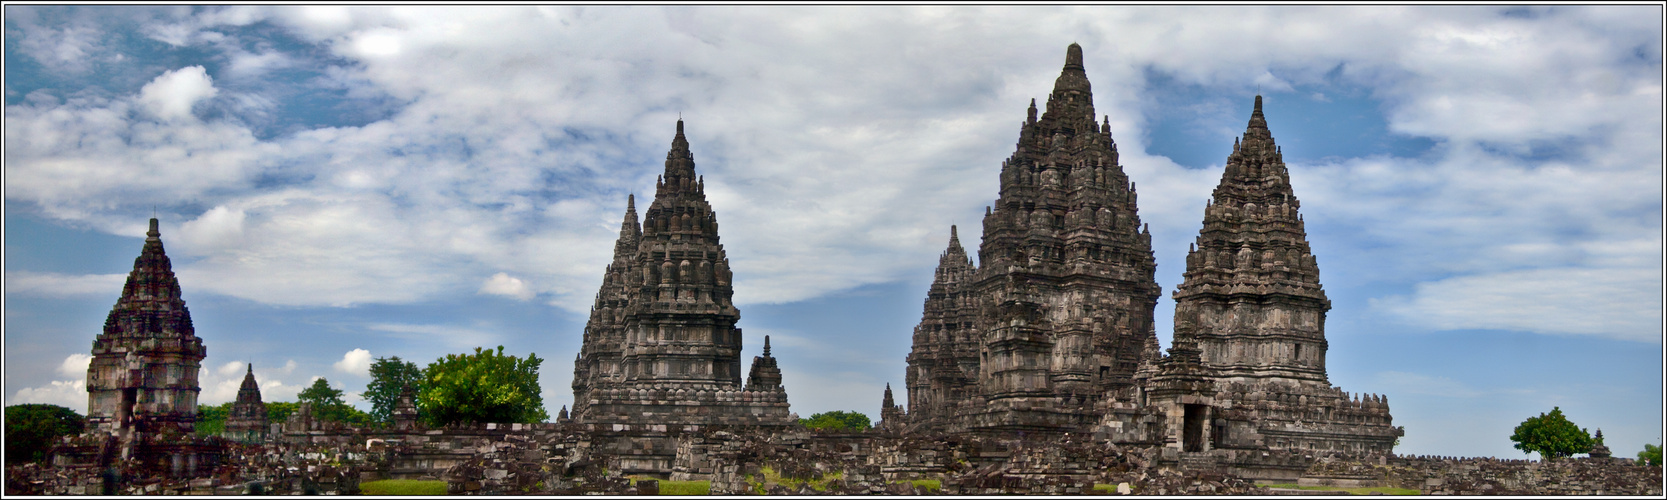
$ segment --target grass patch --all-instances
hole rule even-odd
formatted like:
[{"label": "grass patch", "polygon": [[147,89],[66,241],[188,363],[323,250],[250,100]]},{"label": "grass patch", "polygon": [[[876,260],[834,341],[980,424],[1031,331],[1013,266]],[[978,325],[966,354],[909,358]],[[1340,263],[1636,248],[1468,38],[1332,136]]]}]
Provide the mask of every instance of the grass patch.
[{"label": "grass patch", "polygon": [[447,494],[447,485],[446,481],[426,480],[391,479],[376,481],[360,483],[361,494],[375,496],[414,495],[433,496],[443,496]]},{"label": "grass patch", "polygon": [[1389,495],[1419,495],[1421,490],[1413,489],[1386,487],[1358,487],[1354,488],[1333,486],[1305,486],[1294,484],[1270,484],[1265,486],[1275,488],[1333,491],[1344,491],[1354,495],[1366,495],[1374,492]]},{"label": "grass patch", "polygon": [[900,481],[896,481],[892,483],[907,483],[916,488],[922,488],[935,493],[941,491],[941,480],[933,479],[911,479],[913,480]]},{"label": "grass patch", "polygon": [[1100,483],[1095,483],[1092,489],[1095,494],[1105,495],[1109,495],[1114,493],[1116,489],[1115,485]]},{"label": "grass patch", "polygon": [[660,495],[677,495],[681,496],[698,495],[710,495],[710,481],[674,481],[657,479],[651,476],[639,475],[631,475],[626,477],[631,485],[635,485],[640,480],[658,480]]},{"label": "grass patch", "polygon": [[711,486],[709,481],[660,481],[660,495],[678,495],[682,496],[699,495],[710,495]]},{"label": "grass patch", "polygon": [[826,491],[829,483],[840,479],[844,476],[842,471],[824,475],[823,479],[811,480],[788,478],[783,478],[772,468],[768,466],[760,467],[759,474],[747,477],[746,481],[755,494],[764,494],[773,485],[781,485],[791,490],[797,491],[801,485],[808,485],[814,491]]}]

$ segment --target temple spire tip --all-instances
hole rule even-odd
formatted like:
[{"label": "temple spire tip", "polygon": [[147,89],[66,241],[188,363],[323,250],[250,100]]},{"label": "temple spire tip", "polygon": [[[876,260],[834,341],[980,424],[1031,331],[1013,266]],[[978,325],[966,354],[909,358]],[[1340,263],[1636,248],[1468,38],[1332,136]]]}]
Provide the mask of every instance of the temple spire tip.
[{"label": "temple spire tip", "polygon": [[1074,66],[1081,69],[1083,61],[1082,49],[1079,44],[1073,42],[1068,46],[1067,53],[1067,59],[1065,65],[1068,68]]}]

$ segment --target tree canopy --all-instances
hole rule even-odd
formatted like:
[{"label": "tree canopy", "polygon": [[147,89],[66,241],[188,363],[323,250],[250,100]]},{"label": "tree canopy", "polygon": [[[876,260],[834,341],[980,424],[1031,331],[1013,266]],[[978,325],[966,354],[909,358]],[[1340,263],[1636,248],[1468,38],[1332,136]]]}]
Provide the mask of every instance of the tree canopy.
[{"label": "tree canopy", "polygon": [[221,434],[224,430],[233,402],[229,401],[219,405],[198,405],[195,426],[195,434],[199,436],[212,436]]},{"label": "tree canopy", "polygon": [[1543,458],[1551,459],[1589,452],[1594,441],[1588,432],[1566,419],[1558,406],[1549,413],[1543,413],[1536,417],[1530,417],[1517,427],[1510,439],[1516,443],[1514,447],[1527,453],[1538,452]]},{"label": "tree canopy", "polygon": [[532,423],[545,421],[550,417],[543,406],[537,372],[543,360],[531,352],[526,360],[503,354],[503,346],[498,346],[496,352],[476,347],[474,354],[450,354],[428,365],[424,370],[418,402],[419,410],[431,425],[439,426],[454,423]]},{"label": "tree canopy", "polygon": [[800,423],[809,429],[838,431],[843,430],[849,430],[856,431],[871,428],[871,422],[868,416],[857,412],[833,411],[814,414],[808,419],[800,419]]},{"label": "tree canopy", "polygon": [[1647,465],[1662,466],[1662,447],[1657,445],[1649,444],[1645,444],[1645,449],[1637,454],[1638,459],[1637,463],[1641,465]]},{"label": "tree canopy", "polygon": [[401,360],[398,356],[384,358],[378,357],[369,369],[373,380],[368,385],[363,397],[373,405],[369,415],[378,422],[389,423],[392,419],[392,413],[405,386],[410,385],[417,394],[421,393],[422,372],[415,363]]},{"label": "tree canopy", "polygon": [[5,423],[4,446],[6,464],[40,461],[46,458],[46,453],[61,436],[79,434],[85,429],[86,421],[85,417],[68,408],[49,404],[24,404],[5,407]]},{"label": "tree canopy", "polygon": [[[370,415],[347,404],[343,399],[343,391],[331,388],[328,382],[325,378],[320,377],[310,386],[299,393],[298,397],[299,403],[311,403],[314,419],[335,421],[364,426],[372,424],[374,420]],[[269,417],[271,412],[269,403]]]}]

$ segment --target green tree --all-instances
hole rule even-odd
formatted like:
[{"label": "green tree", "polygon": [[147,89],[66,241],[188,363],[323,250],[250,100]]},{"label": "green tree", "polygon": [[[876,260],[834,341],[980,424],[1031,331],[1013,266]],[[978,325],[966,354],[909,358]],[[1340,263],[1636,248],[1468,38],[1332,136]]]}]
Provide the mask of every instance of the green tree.
[{"label": "green tree", "polygon": [[311,403],[313,408],[313,415],[316,419],[342,422],[362,426],[370,425],[375,421],[370,415],[347,404],[343,399],[343,391],[331,388],[327,380],[322,377],[314,381],[312,385],[300,392],[298,398],[301,403]]},{"label": "green tree", "polygon": [[800,423],[809,429],[826,430],[863,430],[871,427],[871,421],[868,416],[857,412],[831,411],[812,415],[809,419],[800,419]]},{"label": "green tree", "polygon": [[398,356],[386,358],[377,358],[370,368],[370,373],[373,379],[367,387],[364,397],[373,406],[369,414],[377,422],[390,423],[392,419],[392,412],[405,386],[410,385],[415,392],[420,394],[421,390],[422,373],[415,363],[401,360]]},{"label": "green tree", "polygon": [[1662,447],[1657,445],[1646,444],[1644,450],[1637,454],[1639,465],[1645,465],[1662,466]]},{"label": "green tree", "polygon": [[45,460],[47,452],[61,436],[79,434],[85,429],[86,421],[85,417],[68,408],[49,404],[24,404],[5,407],[4,414],[5,426],[4,443],[5,461],[8,465]]},{"label": "green tree", "polygon": [[227,402],[220,405],[199,405],[197,411],[197,419],[195,423],[195,434],[199,436],[212,436],[222,434],[233,402]]},{"label": "green tree", "polygon": [[1516,443],[1514,447],[1527,453],[1536,452],[1546,459],[1554,459],[1588,451],[1592,448],[1593,440],[1588,432],[1566,419],[1558,407],[1554,407],[1552,412],[1529,418],[1517,427],[1510,439]]},{"label": "green tree", "polygon": [[274,423],[282,423],[286,421],[292,413],[298,410],[299,404],[295,402],[265,402],[266,409],[269,422]]},{"label": "green tree", "polygon": [[431,425],[439,426],[454,423],[525,423],[542,422],[550,418],[543,405],[537,372],[543,360],[532,353],[525,360],[503,354],[503,347],[499,345],[496,351],[485,351],[477,347],[473,354],[450,354],[428,365],[424,371],[417,403],[420,411]]}]

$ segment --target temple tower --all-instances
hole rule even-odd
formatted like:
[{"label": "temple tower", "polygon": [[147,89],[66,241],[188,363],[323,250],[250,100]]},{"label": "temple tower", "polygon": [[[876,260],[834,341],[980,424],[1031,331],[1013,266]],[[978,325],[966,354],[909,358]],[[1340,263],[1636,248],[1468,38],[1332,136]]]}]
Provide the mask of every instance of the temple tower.
[{"label": "temple tower", "polygon": [[573,414],[583,413],[590,398],[590,389],[597,387],[616,385],[622,381],[623,372],[620,365],[625,334],[625,315],[629,299],[626,292],[627,270],[632,267],[642,234],[634,201],[634,195],[628,195],[626,212],[614,250],[612,262],[607,267],[583,334],[583,342],[575,360],[575,375],[571,386],[575,392]]},{"label": "temple tower", "polygon": [[252,363],[251,363],[227,418],[223,436],[231,440],[251,444],[257,444],[265,441],[269,431],[269,421],[258,384],[252,372]]},{"label": "temple tower", "polygon": [[200,391],[198,375],[206,350],[195,333],[190,314],[181,298],[181,289],[161,242],[157,219],[151,218],[145,244],[124,286],[122,294],[107,317],[103,331],[95,338],[87,377],[88,405],[88,429],[99,434],[120,434],[124,441],[133,442],[144,436],[167,435],[189,436],[194,430],[198,395]]},{"label": "temple tower", "polygon": [[1169,445],[1186,452],[1222,448],[1306,450],[1361,453],[1390,451],[1404,429],[1393,426],[1386,396],[1353,394],[1329,385],[1325,362],[1327,343],[1324,325],[1330,303],[1321,287],[1316,259],[1312,255],[1287,169],[1264,116],[1261,96],[1256,96],[1247,129],[1228,158],[1221,181],[1205,209],[1203,229],[1187,255],[1184,281],[1175,292],[1175,350],[1157,364],[1158,372],[1143,389],[1150,404],[1169,413]]},{"label": "temple tower", "polygon": [[670,473],[678,442],[667,430],[696,431],[709,427],[784,427],[794,423],[779,369],[766,341],[763,355],[755,357],[744,387],[741,367],[742,331],[735,326],[741,316],[733,303],[733,273],[719,237],[716,216],[705,197],[703,180],[697,173],[681,119],[653,198],[638,228],[633,197],[629,199],[613,262],[607,270],[575,365],[573,421],[600,435],[605,450],[619,456],[622,470],[637,473]]},{"label": "temple tower", "polygon": [[1064,66],[1041,115],[1032,101],[1014,152],[1001,166],[999,198],[984,218],[978,265],[965,285],[979,313],[970,331],[952,336],[969,336],[977,341],[977,370],[961,369],[961,376],[975,381],[977,395],[951,408],[930,392],[922,397],[913,393],[919,388],[942,391],[954,385],[921,383],[939,371],[951,376],[948,360],[961,367],[957,352],[933,341],[942,321],[928,316],[926,336],[917,329],[909,376],[911,418],[929,428],[986,433],[1065,432],[1091,427],[1097,416],[1093,406],[1107,394],[1129,388],[1146,338],[1152,335],[1152,316],[1159,294],[1150,239],[1137,214],[1135,189],[1119,165],[1117,147],[1110,134],[1109,116],[1097,121],[1080,45],[1069,45]]},{"label": "temple tower", "polygon": [[914,330],[912,351],[907,358],[906,384],[910,421],[922,430],[942,430],[955,405],[978,394],[979,353],[981,340],[977,326],[978,317],[976,300],[970,285],[976,268],[959,241],[956,227],[952,225],[947,249],[940,256],[940,260],[923,306],[923,320]]},{"label": "temple tower", "polygon": [[639,227],[633,198],[629,198],[613,262],[607,269],[575,367],[573,420],[584,425],[787,425],[791,423],[779,368],[769,351],[755,358],[745,386],[741,362],[742,331],[735,326],[741,315],[732,302],[733,288],[728,258],[720,242],[715,212],[704,196],[704,182],[696,173],[692,154],[680,119],[661,176],[657,181],[655,197]]},{"label": "temple tower", "polygon": [[1257,96],[1247,129],[1228,158],[1222,179],[1206,208],[1202,231],[1188,254],[1184,281],[1174,293],[1176,337],[1187,337],[1199,343],[1204,363],[1215,369],[1224,382],[1280,381],[1296,384],[1327,386],[1324,321],[1331,304],[1321,287],[1315,256],[1311,253],[1286,166],[1264,118],[1261,97]]}]

